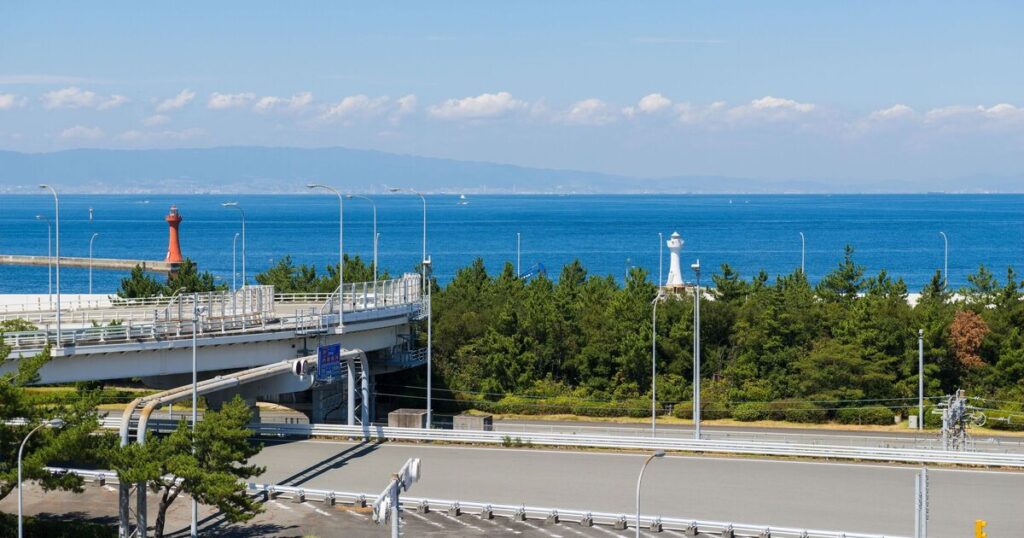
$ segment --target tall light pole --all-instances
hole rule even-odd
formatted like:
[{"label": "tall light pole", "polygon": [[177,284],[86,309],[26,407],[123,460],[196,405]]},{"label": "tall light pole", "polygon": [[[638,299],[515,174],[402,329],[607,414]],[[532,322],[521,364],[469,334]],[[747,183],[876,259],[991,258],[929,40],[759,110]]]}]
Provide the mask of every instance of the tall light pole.
[{"label": "tall light pole", "polygon": [[344,288],[344,269],[343,226],[343,197],[341,193],[335,189],[326,185],[310,183],[306,187],[311,190],[318,188],[332,192],[337,196],[339,204],[339,263],[338,267],[339,281],[339,328],[343,328]]},{"label": "tall light pole", "polygon": [[236,267],[236,244],[240,234],[236,232],[233,237],[232,246],[232,290],[233,292],[237,290],[236,281],[237,272]]},{"label": "tall light pole", "polygon": [[37,215],[36,220],[45,220],[47,227],[47,242],[48,274],[48,308],[52,306],[53,299],[52,296],[52,288],[53,284],[52,275],[52,269],[53,263],[51,239],[52,241],[52,228],[50,220],[46,217],[42,215]]},{"label": "tall light pole", "polygon": [[803,232],[799,232],[801,240],[801,272],[806,276],[805,267],[805,237]]},{"label": "tall light pole", "polygon": [[641,536],[640,527],[640,496],[642,480],[647,466],[654,458],[659,458],[664,457],[666,451],[659,449],[646,458],[641,468],[637,483],[636,496],[636,519],[635,536],[638,538]]},{"label": "tall light pole", "polygon": [[89,263],[88,286],[88,294],[91,295],[93,290],[93,243],[96,237],[100,235],[99,233],[93,233],[90,239],[89,244]]},{"label": "tall light pole", "polygon": [[[197,336],[200,317],[204,310],[199,304],[199,298],[198,293],[193,293],[192,343],[192,422],[191,426],[192,434],[192,447],[193,455],[195,452],[195,433],[197,421]],[[191,507],[191,537],[196,538],[198,535],[198,505],[194,496],[192,496]]]},{"label": "tall light pole", "polygon": [[657,331],[656,327],[657,315],[657,308],[658,304],[662,298],[662,294],[660,288],[652,303],[652,340],[651,353],[652,375],[652,392],[651,405],[652,409],[651,424],[652,437],[656,436],[656,369],[656,345]]},{"label": "tall light pole", "polygon": [[[427,255],[427,202],[424,195],[413,189],[407,189],[407,191],[419,196],[422,202],[423,208],[422,231],[422,261],[421,265],[423,292],[426,298],[427,319],[427,428],[432,428],[432,312],[432,298],[431,287],[428,281],[428,267],[432,264]],[[390,192],[399,192],[403,190],[391,187]]]},{"label": "tall light pole", "polygon": [[245,213],[242,207],[241,208],[237,202],[226,202],[221,204],[223,207],[237,209],[241,215],[241,224],[242,228],[241,232],[242,244],[242,279],[243,283],[242,285],[243,289],[247,285],[246,270],[246,224]]},{"label": "tall light pole", "polygon": [[378,278],[378,244],[377,221],[377,207],[374,201],[367,196],[350,194],[345,197],[349,199],[357,198],[365,200],[371,204],[372,208],[373,238],[373,271],[374,281],[376,282]]},{"label": "tall light pole", "polygon": [[516,269],[517,277],[522,276],[521,269],[521,233],[517,231],[516,236]]},{"label": "tall light pole", "polygon": [[35,432],[44,427],[54,428],[58,429],[64,427],[64,421],[61,419],[53,419],[48,421],[45,421],[31,430],[21,443],[18,452],[18,484],[17,482],[18,490],[17,504],[18,512],[18,538],[23,538],[23,516],[22,473],[23,469],[22,462],[23,450],[29,439]]},{"label": "tall light pole", "polygon": [[944,280],[943,284],[944,290],[948,288],[948,239],[945,233],[940,231],[939,233],[942,237],[944,241],[944,263],[943,276]]},{"label": "tall light pole", "polygon": [[55,212],[55,246],[56,268],[55,274],[56,290],[56,313],[57,335],[56,348],[62,349],[61,334],[62,323],[61,312],[60,265],[61,267],[60,254],[60,238],[59,234],[60,230],[59,199],[58,194],[54,187],[46,184],[41,184],[39,188],[49,190],[53,193]]},{"label": "tall light pole", "polygon": [[695,439],[701,439],[700,420],[701,420],[700,399],[700,325],[700,297],[701,293],[700,282],[700,264],[699,259],[690,267],[694,270],[696,277],[696,285],[694,293],[694,327],[693,358],[694,362],[693,371],[693,418],[695,427],[694,432]]},{"label": "tall light pole", "polygon": [[923,329],[919,329],[918,333],[919,355],[918,365],[919,369],[919,380],[918,387],[919,391],[918,430],[923,430],[923,418],[924,414],[923,410],[924,386],[924,372],[923,368],[924,364],[923,343]]},{"label": "tall light pole", "polygon": [[663,278],[663,254],[665,243],[663,239],[663,233],[659,232],[658,234],[659,238],[659,272],[658,289],[665,285]]}]

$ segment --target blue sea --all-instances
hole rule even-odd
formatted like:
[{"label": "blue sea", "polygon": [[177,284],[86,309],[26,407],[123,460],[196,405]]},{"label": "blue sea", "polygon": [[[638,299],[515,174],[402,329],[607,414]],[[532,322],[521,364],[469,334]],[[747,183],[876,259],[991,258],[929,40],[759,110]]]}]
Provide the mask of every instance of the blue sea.
[{"label": "blue sea", "polygon": [[[773,276],[791,272],[801,264],[800,231],[806,235],[806,271],[814,282],[837,265],[847,244],[854,246],[857,259],[871,275],[882,269],[905,280],[913,291],[919,290],[943,264],[942,230],[949,236],[949,284],[956,288],[966,283],[966,277],[984,263],[1003,279],[1007,266],[1024,264],[1024,199],[1023,195],[613,195],[601,196],[515,195],[469,196],[467,205],[459,205],[457,195],[428,195],[428,250],[433,259],[435,274],[443,283],[479,255],[494,274],[507,262],[516,262],[516,233],[521,233],[521,262],[524,273],[540,262],[555,279],[563,265],[578,257],[592,274],[622,277],[630,266],[641,266],[658,278],[659,232],[666,238],[676,230],[684,237],[684,266],[699,258],[707,273],[726,262],[748,277],[763,269]],[[95,232],[94,257],[163,260],[167,246],[167,225],[163,219],[174,203],[184,218],[180,228],[182,253],[230,285],[232,237],[241,230],[239,212],[221,207],[222,201],[237,201],[247,215],[247,267],[250,278],[288,254],[298,263],[322,265],[337,261],[338,203],[334,195],[67,195],[61,197],[61,247],[64,256],[87,256],[89,238]],[[418,197],[407,195],[377,195],[380,265],[394,274],[412,270],[420,257],[422,205]],[[0,254],[46,255],[46,226],[35,215],[53,216],[53,198],[42,191],[39,196],[0,196]],[[372,253],[371,208],[365,200],[345,201],[345,251],[368,260]],[[45,267],[0,266],[0,293],[45,293],[47,280]],[[87,269],[64,268],[61,289],[68,293],[84,293],[87,288]],[[94,292],[114,292],[124,272],[95,270]],[[663,272],[667,275],[668,255],[665,251]]]}]

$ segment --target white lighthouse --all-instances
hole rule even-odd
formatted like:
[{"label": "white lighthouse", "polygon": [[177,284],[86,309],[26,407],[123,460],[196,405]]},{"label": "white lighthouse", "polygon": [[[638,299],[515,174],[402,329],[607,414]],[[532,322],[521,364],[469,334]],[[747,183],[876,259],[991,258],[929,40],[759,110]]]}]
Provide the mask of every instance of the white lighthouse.
[{"label": "white lighthouse", "polygon": [[667,288],[682,287],[683,283],[680,261],[680,253],[683,247],[684,242],[678,232],[674,232],[670,237],[666,244],[670,251],[670,268],[667,279],[664,285]]}]

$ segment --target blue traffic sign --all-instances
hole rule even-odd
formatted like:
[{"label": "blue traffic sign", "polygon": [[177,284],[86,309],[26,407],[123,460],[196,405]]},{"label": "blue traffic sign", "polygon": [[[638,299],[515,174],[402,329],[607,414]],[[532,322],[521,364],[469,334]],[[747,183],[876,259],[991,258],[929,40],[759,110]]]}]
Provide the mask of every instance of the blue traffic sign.
[{"label": "blue traffic sign", "polygon": [[317,380],[332,380],[341,376],[341,348],[340,344],[332,344],[324,346],[318,346],[318,357],[316,375]]}]

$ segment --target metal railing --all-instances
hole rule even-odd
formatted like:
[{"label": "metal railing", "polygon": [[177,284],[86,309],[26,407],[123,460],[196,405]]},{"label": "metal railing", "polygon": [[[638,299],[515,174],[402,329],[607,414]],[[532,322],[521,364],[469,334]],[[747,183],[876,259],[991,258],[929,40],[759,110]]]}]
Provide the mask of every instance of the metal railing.
[{"label": "metal railing", "polygon": [[[585,525],[610,525],[621,529],[636,528],[637,519],[635,514],[611,512],[597,512],[588,510],[499,504],[484,502],[403,496],[399,500],[404,510],[443,510],[449,513],[474,512],[482,517],[504,516],[509,518],[575,522]],[[771,525],[701,520],[690,518],[641,514],[639,520],[641,527],[647,529],[657,525],[666,530],[690,531],[723,535],[728,532],[787,538],[903,538],[896,535],[864,533],[775,526]],[[249,482],[246,488],[248,492],[270,499],[282,496],[303,502],[316,501],[332,504],[343,503],[365,507],[369,499],[375,498],[377,494],[319,489]],[[116,472],[105,470],[87,470],[47,467],[47,471],[57,474],[72,474],[100,483],[117,482],[118,478]]]},{"label": "metal railing", "polygon": [[[510,444],[642,450],[661,449],[680,452],[735,454],[777,457],[799,457],[832,460],[847,460],[999,467],[1024,469],[1024,454],[873,447],[862,447],[771,442],[679,439],[640,437],[589,436],[559,433],[527,433],[511,435],[507,432],[383,427],[379,425],[365,426],[352,426],[329,424],[286,424],[254,423],[249,426],[256,435],[288,437],[317,437],[357,439],[433,441],[455,443],[500,445]],[[118,428],[121,418],[108,417],[101,422],[105,428]]]},{"label": "metal railing", "polygon": [[[63,319],[64,326],[59,336],[51,324],[45,323],[42,330],[3,333],[3,342],[14,349],[39,349],[58,340],[64,345],[81,345],[171,339],[191,337],[193,312],[196,300],[204,310],[197,327],[199,334],[224,334],[257,331],[323,331],[338,324],[338,312],[326,308],[328,304],[335,305],[339,297],[344,297],[345,313],[375,310],[420,302],[418,275],[407,275],[402,278],[372,283],[358,283],[346,285],[344,294],[333,293],[324,305],[295,310],[291,315],[281,315],[274,310],[277,298],[272,286],[247,286],[235,292],[212,292],[195,295],[186,294],[162,299],[162,308],[103,309],[83,312]],[[105,325],[90,327],[73,327],[76,323]]]}]

